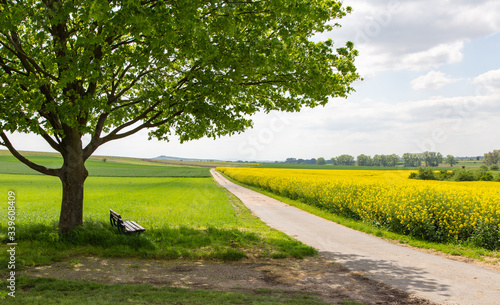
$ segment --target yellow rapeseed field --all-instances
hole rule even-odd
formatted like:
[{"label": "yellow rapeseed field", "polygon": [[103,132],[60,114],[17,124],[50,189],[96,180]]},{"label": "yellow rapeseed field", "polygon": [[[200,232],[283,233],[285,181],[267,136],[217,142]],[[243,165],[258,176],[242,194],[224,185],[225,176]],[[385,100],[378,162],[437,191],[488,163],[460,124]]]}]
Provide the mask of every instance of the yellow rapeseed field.
[{"label": "yellow rapeseed field", "polygon": [[218,170],[236,180],[246,184],[256,186],[293,199],[298,199],[306,203],[318,206],[334,213],[339,214],[383,227],[395,232],[406,234],[432,241],[446,242],[451,240],[472,241],[479,245],[492,249],[500,247],[500,182],[463,182],[429,181],[407,179],[412,171],[404,170],[379,171],[375,170],[319,170],[297,169],[247,168],[218,168]]}]

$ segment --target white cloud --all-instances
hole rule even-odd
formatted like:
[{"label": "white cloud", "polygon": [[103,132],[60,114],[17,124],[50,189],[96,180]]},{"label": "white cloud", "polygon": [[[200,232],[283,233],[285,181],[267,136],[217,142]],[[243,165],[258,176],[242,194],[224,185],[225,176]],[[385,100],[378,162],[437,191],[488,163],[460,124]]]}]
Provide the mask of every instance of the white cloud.
[{"label": "white cloud", "polygon": [[[498,126],[496,115],[500,109],[499,94],[495,93],[488,96],[477,96],[473,95],[452,97],[441,96],[411,101],[403,101],[399,102],[375,100],[368,102],[331,103],[322,109],[315,109],[288,117],[290,130],[280,135],[290,142],[299,142],[301,151],[306,155],[310,156],[315,151],[321,151],[325,147],[343,147],[347,151],[352,148],[351,154],[360,153],[370,154],[415,152],[421,150],[446,151],[448,146],[458,147],[455,142],[466,143],[472,147],[462,147],[462,153],[466,155],[479,143],[486,146],[492,143],[483,143],[485,138],[494,138],[500,135],[500,130],[491,126]],[[467,136],[467,141],[460,141],[460,135]],[[487,134],[483,128],[477,126],[489,126]],[[313,136],[315,141],[310,140]]]},{"label": "white cloud", "polygon": [[[239,135],[216,140],[204,139],[181,144],[173,137],[171,142],[147,141],[147,134],[143,132],[129,138],[106,144],[95,153],[98,155],[117,155],[143,157],[153,157],[164,154],[173,156],[215,159],[270,160],[283,160],[288,157],[308,158],[321,157],[330,158],[345,153],[356,156],[362,153],[370,155],[395,153],[400,155],[406,152],[439,151],[444,154],[477,155],[495,149],[495,140],[500,137],[497,114],[500,110],[500,93],[494,91],[488,95],[480,96],[435,97],[417,100],[399,101],[385,100],[382,96],[356,101],[333,101],[325,106],[312,109],[305,109],[299,113],[282,113],[258,114],[255,118],[255,127]],[[48,147],[40,137],[15,134],[12,138],[14,144],[19,144],[19,149],[34,150],[46,150],[42,147]]]},{"label": "white cloud", "polygon": [[457,41],[457,42],[441,44],[424,51],[402,55],[402,59],[399,65],[399,69],[405,69],[421,71],[429,68],[436,67],[446,64],[462,62],[463,56],[462,50],[464,46],[464,41]]},{"label": "white cloud", "polygon": [[455,79],[448,76],[444,73],[439,71],[431,71],[426,74],[414,79],[411,83],[412,88],[416,90],[436,90],[441,88],[448,84],[454,83],[460,79]]},{"label": "white cloud", "polygon": [[441,44],[426,50],[413,53],[398,53],[389,49],[383,52],[379,47],[369,46],[360,46],[360,58],[357,60],[361,73],[371,75],[378,71],[385,71],[389,70],[396,71],[406,70],[415,71],[424,71],[430,69],[439,67],[448,64],[458,63],[462,61],[463,57],[463,53],[464,41],[458,41],[448,44]]},{"label": "white cloud", "polygon": [[491,70],[480,75],[474,78],[472,82],[477,85],[476,90],[476,95],[488,95],[500,91],[500,69],[495,70]]},{"label": "white cloud", "polygon": [[358,65],[360,72],[364,74],[371,74],[381,71],[393,70],[397,71],[404,70],[420,71],[462,61],[464,42],[473,41],[481,37],[492,35],[500,31],[500,1],[495,0],[461,1],[404,0],[385,1],[373,0],[349,0],[343,4],[353,6],[353,13],[338,22],[342,24],[341,29],[330,34],[339,43],[349,40],[353,41],[360,54]]},{"label": "white cloud", "polygon": [[373,46],[369,45],[363,46],[359,46],[360,54],[356,64],[363,75],[371,75],[379,71],[389,71],[387,70],[398,71],[406,70],[415,71],[424,71],[430,69],[439,67],[448,64],[458,63],[462,61],[463,57],[463,53],[464,41],[459,41],[447,44],[441,44],[422,51],[411,53],[399,52],[392,50],[388,47],[384,49],[380,46]]},{"label": "white cloud", "polygon": [[[500,131],[497,115],[500,111],[500,70],[498,64],[492,68],[492,59],[481,55],[487,47],[493,53],[498,51],[498,44],[491,39],[480,39],[500,33],[500,1],[496,0],[344,0],[344,5],[353,6],[354,12],[338,22],[343,26],[331,32],[318,35],[317,39],[333,38],[338,48],[350,39],[361,53],[355,64],[366,81],[354,85],[357,90],[347,101],[333,101],[324,108],[305,109],[299,113],[256,115],[254,128],[241,134],[216,140],[205,139],[179,144],[176,136],[169,142],[147,141],[147,133],[143,132],[126,139],[106,144],[98,150],[98,154],[154,157],[162,154],[183,157],[243,159],[247,160],[262,159],[277,160],[289,157],[309,158],[322,156],[327,158],[345,153],[355,155],[363,153],[368,154],[417,152],[425,149],[460,155],[478,155],[497,148]],[[21,149],[50,150],[49,146],[37,136],[14,134],[11,139]],[[438,91],[445,96],[430,96],[436,93],[416,92],[406,89],[427,90],[438,89],[457,81],[457,74],[471,82],[468,86]],[[423,71],[418,79],[407,79],[415,73],[406,71]],[[482,70],[485,66],[492,70],[477,76]]]}]

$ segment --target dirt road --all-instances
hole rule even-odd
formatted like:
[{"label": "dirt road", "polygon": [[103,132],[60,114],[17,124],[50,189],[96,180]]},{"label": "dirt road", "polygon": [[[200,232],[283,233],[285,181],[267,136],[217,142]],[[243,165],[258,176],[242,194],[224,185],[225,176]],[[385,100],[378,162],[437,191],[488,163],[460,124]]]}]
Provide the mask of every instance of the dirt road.
[{"label": "dirt road", "polygon": [[500,304],[500,272],[465,263],[452,260],[403,247],[390,243],[376,237],[350,229],[301,210],[261,194],[237,185],[227,180],[212,168],[211,173],[216,181],[240,199],[258,217],[269,225],[317,249],[320,253],[347,268],[368,278],[440,304],[488,305]]}]

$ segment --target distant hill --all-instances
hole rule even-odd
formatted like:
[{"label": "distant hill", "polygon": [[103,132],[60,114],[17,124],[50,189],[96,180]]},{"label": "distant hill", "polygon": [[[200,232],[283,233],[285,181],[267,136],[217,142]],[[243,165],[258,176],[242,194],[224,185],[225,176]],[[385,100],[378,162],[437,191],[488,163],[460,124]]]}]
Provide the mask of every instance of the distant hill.
[{"label": "distant hill", "polygon": [[225,162],[221,160],[205,159],[186,158],[175,157],[162,155],[154,158],[152,159],[154,160],[160,160],[179,161],[203,161],[210,162],[208,161]]}]

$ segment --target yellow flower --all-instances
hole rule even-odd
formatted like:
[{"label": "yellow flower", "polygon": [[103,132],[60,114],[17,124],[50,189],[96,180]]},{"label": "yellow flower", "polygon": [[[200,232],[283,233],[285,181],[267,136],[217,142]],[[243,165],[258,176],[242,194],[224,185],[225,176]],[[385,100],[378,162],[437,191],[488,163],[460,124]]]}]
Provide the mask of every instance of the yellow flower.
[{"label": "yellow flower", "polygon": [[482,182],[453,182],[413,180],[407,179],[410,171],[399,170],[389,171],[359,170],[323,170],[256,168],[232,168],[217,168],[222,172],[243,183],[267,189],[275,193],[322,207],[333,213],[356,218],[369,223],[390,224],[390,229],[400,233],[419,234],[431,239],[441,238],[436,231],[436,227],[451,238],[466,238],[476,227],[479,220],[500,226],[500,183]]}]

